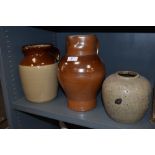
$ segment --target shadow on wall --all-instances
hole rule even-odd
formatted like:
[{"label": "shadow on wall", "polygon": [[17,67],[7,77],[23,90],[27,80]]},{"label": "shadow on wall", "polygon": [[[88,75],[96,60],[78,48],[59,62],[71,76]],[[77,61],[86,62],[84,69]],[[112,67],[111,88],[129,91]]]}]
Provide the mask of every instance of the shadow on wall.
[{"label": "shadow on wall", "polygon": [[3,129],[8,128],[8,123],[7,122],[5,110],[3,97],[2,92],[1,83],[0,85],[0,129]]}]

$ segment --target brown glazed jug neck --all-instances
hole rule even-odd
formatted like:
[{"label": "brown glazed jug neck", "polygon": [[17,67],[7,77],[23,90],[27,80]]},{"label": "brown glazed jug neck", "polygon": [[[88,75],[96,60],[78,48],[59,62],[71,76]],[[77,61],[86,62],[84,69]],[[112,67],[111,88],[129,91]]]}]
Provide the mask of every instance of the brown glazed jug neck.
[{"label": "brown glazed jug neck", "polygon": [[22,50],[25,56],[29,55],[40,54],[44,54],[45,52],[49,52],[51,50],[52,46],[53,45],[48,44],[50,45],[46,44],[45,46],[45,44],[39,45],[35,44],[37,45],[26,45],[22,47]]},{"label": "brown glazed jug neck", "polygon": [[51,44],[36,44],[34,45],[27,45],[23,46],[23,48],[22,49],[25,56],[25,58],[21,61],[20,65],[29,66],[41,66],[46,65],[53,64],[59,60],[59,50],[56,48]]},{"label": "brown glazed jug neck", "polygon": [[74,35],[72,36],[68,36],[67,39],[67,55],[70,56],[79,56],[90,55],[97,54],[98,49],[99,45],[99,43],[97,37],[94,35]]}]

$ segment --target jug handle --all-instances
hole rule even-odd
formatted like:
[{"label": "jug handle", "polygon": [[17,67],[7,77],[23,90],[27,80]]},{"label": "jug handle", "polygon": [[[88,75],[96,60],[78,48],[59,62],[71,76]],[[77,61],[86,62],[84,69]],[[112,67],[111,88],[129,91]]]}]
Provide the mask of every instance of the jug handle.
[{"label": "jug handle", "polygon": [[97,38],[97,54],[98,56],[99,48],[99,40]]},{"label": "jug handle", "polygon": [[58,48],[54,46],[53,47],[52,54],[55,58],[58,63],[60,60],[60,52]]}]

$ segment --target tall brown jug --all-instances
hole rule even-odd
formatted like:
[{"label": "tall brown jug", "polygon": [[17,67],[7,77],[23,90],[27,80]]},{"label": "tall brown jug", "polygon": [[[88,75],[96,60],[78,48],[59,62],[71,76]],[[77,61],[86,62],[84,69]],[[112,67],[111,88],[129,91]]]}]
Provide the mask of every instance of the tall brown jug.
[{"label": "tall brown jug", "polygon": [[101,86],[105,73],[105,68],[98,55],[98,45],[99,45],[97,37],[94,35],[75,35],[71,36],[67,36],[67,54],[61,60],[58,66],[58,79],[60,83],[66,94],[68,101],[68,107],[73,110],[78,111],[87,111],[92,109],[96,107],[96,98],[97,92]]}]

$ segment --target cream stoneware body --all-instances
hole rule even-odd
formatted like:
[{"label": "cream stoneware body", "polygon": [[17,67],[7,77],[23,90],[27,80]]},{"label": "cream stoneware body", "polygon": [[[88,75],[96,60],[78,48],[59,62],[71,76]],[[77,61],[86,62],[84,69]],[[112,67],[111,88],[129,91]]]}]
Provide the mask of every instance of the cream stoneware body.
[{"label": "cream stoneware body", "polygon": [[117,121],[124,123],[132,123],[136,122],[141,119],[144,115],[148,107],[151,97],[151,86],[148,80],[144,77],[135,72],[131,71],[120,71],[107,77],[103,84],[102,89],[102,95],[104,103],[104,106],[106,111],[111,118]]},{"label": "cream stoneware body", "polygon": [[23,47],[23,52],[25,56],[20,63],[19,68],[19,73],[23,89],[26,99],[32,102],[39,103],[46,102],[51,100],[55,98],[57,94],[58,84],[57,75],[57,71],[58,65],[57,61],[59,57],[59,53],[57,49],[50,44],[39,44],[37,45],[27,45]]},{"label": "cream stoneware body", "polygon": [[19,66],[19,71],[22,84],[24,92],[26,97],[29,101],[39,103],[49,101],[56,97],[57,93],[58,82],[57,81],[57,63],[54,64],[42,66],[35,66],[31,67],[25,66]]}]

